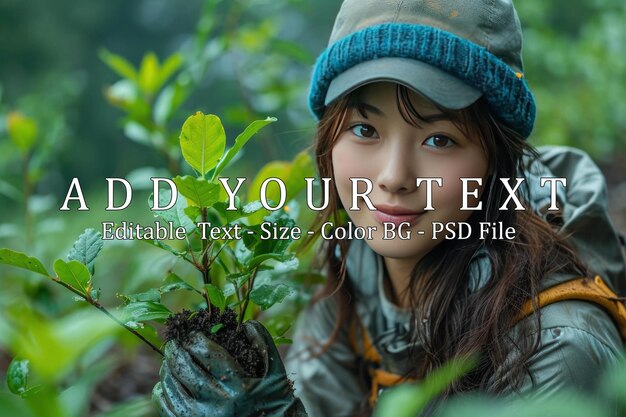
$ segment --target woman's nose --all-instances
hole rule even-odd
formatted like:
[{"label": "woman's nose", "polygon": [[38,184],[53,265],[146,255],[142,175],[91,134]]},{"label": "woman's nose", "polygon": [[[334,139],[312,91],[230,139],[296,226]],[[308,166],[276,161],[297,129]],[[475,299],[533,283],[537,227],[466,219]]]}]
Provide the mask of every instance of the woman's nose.
[{"label": "woman's nose", "polygon": [[381,166],[377,180],[378,185],[382,190],[393,193],[408,193],[413,191],[417,188],[415,184],[416,178],[414,174],[415,168],[415,162],[412,157],[412,152],[399,144],[392,147],[386,152],[380,155],[382,160]]}]

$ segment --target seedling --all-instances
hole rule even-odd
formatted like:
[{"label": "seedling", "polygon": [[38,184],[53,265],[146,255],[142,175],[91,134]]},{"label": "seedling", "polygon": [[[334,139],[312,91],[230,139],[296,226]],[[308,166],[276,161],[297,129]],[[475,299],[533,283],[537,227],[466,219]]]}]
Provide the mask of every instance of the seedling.
[{"label": "seedling", "polygon": [[[183,156],[197,175],[176,176],[172,179],[180,195],[172,209],[156,212],[161,220],[185,231],[185,238],[172,245],[157,239],[147,242],[176,256],[193,266],[200,276],[196,285],[170,271],[162,285],[139,294],[117,294],[123,303],[120,314],[114,314],[99,302],[100,292],[93,278],[95,273],[95,260],[103,244],[102,235],[94,229],[87,229],[74,244],[67,261],[60,258],[54,262],[54,274],[50,274],[39,259],[8,249],[0,249],[0,262],[29,270],[48,277],[98,309],[160,353],[161,349],[142,336],[142,329],[150,326],[149,322],[167,323],[166,340],[177,339],[184,342],[191,331],[202,331],[234,355],[252,375],[263,371],[256,352],[246,348],[247,340],[239,328],[242,322],[284,300],[293,290],[289,285],[279,280],[271,280],[271,274],[278,266],[281,272],[297,269],[297,258],[287,250],[293,239],[289,236],[283,239],[264,238],[261,232],[264,223],[279,227],[293,228],[296,224],[286,208],[269,213],[259,201],[243,202],[239,197],[235,198],[233,206],[219,181],[221,173],[237,156],[247,142],[261,129],[277,119],[270,118],[253,122],[236,139],[232,147],[226,151],[226,134],[218,116],[198,112],[187,119],[182,128],[180,143]],[[163,294],[182,290],[196,292],[198,311],[185,310],[175,315],[161,301]],[[303,154],[297,157],[295,164],[283,166],[291,174],[301,176],[310,175],[310,160]],[[224,230],[237,228],[241,231],[240,240],[228,234],[206,234],[202,229],[207,223]],[[159,197],[169,201],[172,196],[160,193]],[[277,335],[277,341],[284,341],[283,332]],[[266,282],[257,282],[262,274]],[[295,168],[306,171],[294,172]]]}]

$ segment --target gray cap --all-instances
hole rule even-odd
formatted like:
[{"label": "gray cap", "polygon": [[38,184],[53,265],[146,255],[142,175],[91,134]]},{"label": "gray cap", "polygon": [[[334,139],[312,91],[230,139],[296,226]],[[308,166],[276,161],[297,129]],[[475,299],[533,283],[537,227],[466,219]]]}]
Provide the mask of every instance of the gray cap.
[{"label": "gray cap", "polygon": [[[388,23],[404,23],[427,26],[438,28],[483,47],[521,75],[523,70],[521,54],[522,42],[521,27],[512,0],[345,0],[337,16],[330,39],[329,45],[365,28]],[[324,101],[325,105],[365,84],[376,81],[392,81],[404,85],[417,91],[436,103],[450,109],[459,109],[469,106],[482,95],[483,91],[436,67],[414,59],[403,57],[384,57],[358,63],[339,74],[330,82]]]}]

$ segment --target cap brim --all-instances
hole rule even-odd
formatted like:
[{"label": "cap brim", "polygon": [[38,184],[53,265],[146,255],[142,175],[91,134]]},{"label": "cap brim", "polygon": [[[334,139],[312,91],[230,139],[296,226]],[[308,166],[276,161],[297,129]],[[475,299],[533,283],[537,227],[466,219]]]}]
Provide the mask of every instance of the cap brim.
[{"label": "cap brim", "polygon": [[379,81],[390,81],[399,83],[420,93],[427,98],[439,105],[449,109],[461,109],[467,107],[476,101],[482,94],[480,90],[470,86],[457,78],[435,67],[413,59],[390,57],[363,62],[352,67],[335,77],[330,84],[326,94],[325,105],[329,104],[336,99],[366,84]]}]

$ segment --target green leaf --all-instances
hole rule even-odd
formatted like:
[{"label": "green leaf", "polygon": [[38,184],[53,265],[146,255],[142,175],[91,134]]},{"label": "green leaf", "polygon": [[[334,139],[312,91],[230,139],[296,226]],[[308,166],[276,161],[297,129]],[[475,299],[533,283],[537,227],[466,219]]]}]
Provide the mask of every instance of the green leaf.
[{"label": "green leaf", "polygon": [[35,120],[18,112],[10,112],[6,117],[7,132],[14,143],[21,151],[26,152],[30,150],[35,143],[38,133],[38,128]]},{"label": "green leaf", "polygon": [[6,248],[0,248],[0,264],[5,264],[29,270],[45,276],[49,276],[41,261],[34,257],[30,257],[23,253],[14,251],[10,249]]},{"label": "green leaf", "polygon": [[[279,161],[273,161],[263,166],[252,182],[249,189],[248,196],[248,201],[258,200],[260,196],[260,192],[261,184],[268,178],[273,177],[281,179],[284,183],[287,191],[287,196],[286,201],[288,202],[307,186],[303,178],[316,176],[312,160],[308,153],[303,151],[296,155],[291,162]],[[271,186],[267,188],[266,192],[268,200],[279,201],[279,192],[278,187]]]},{"label": "green leaf", "polygon": [[[296,155],[291,162],[279,161],[273,161],[263,166],[253,180],[248,190],[247,199],[250,201],[260,200],[260,194],[261,184],[270,177],[279,178],[285,184],[286,192],[286,202],[290,202],[300,192],[307,186],[303,178],[316,176],[312,159],[305,150]],[[271,183],[266,189],[266,199],[276,202],[280,201],[280,194],[279,189],[275,184]],[[259,223],[262,218],[262,214],[258,213],[249,217],[252,224]]]},{"label": "green leaf", "polygon": [[149,396],[143,397],[132,398],[121,403],[111,405],[111,408],[104,412],[97,414],[96,417],[147,417],[154,416],[154,407],[153,402]]},{"label": "green leaf", "polygon": [[284,262],[294,258],[294,254],[270,253],[264,254],[256,256],[249,260],[249,261],[246,265],[247,269],[252,269],[257,266],[268,260],[275,260],[280,262]]},{"label": "green leaf", "polygon": [[191,167],[202,175],[204,175],[216,166],[224,152],[226,139],[224,128],[219,118],[214,115],[205,115],[198,111],[197,113],[187,119],[183,125],[180,137],[180,144],[184,158]]},{"label": "green leaf", "polygon": [[134,321],[136,322],[153,320],[163,324],[167,318],[172,314],[170,310],[162,304],[154,302],[134,302],[124,306],[122,311],[124,316],[124,321]]},{"label": "green leaf", "polygon": [[166,123],[176,112],[183,103],[189,94],[190,87],[188,88],[178,81],[165,87],[156,99],[154,106],[154,119],[157,124],[162,125]]},{"label": "green leaf", "polygon": [[76,260],[86,265],[92,276],[94,273],[94,261],[103,246],[102,235],[93,228],[89,228],[84,231],[75,242],[69,253],[68,258],[70,260]]},{"label": "green leaf", "polygon": [[178,176],[173,179],[180,193],[188,199],[188,204],[200,207],[210,207],[219,200],[220,189],[220,185],[208,182],[207,180],[186,175],[183,177]]},{"label": "green leaf", "polygon": [[201,216],[202,212],[200,208],[196,206],[189,206],[184,209],[184,213],[193,221],[195,222],[196,218],[197,219]]},{"label": "green leaf", "polygon": [[29,361],[24,359],[20,360],[16,358],[12,360],[7,370],[6,379],[8,388],[13,394],[22,395],[27,391],[27,384],[29,372]]},{"label": "green leaf", "polygon": [[112,70],[122,77],[135,81],[137,80],[137,75],[136,71],[131,63],[121,56],[114,54],[110,52],[105,49],[101,49],[99,53],[100,59],[106,63]]},{"label": "green leaf", "polygon": [[181,66],[183,62],[182,54],[176,53],[167,58],[163,63],[160,70],[159,75],[159,85],[163,85]]},{"label": "green leaf", "polygon": [[[156,211],[157,215],[168,222],[172,222],[174,229],[180,226],[184,227],[187,234],[191,233],[196,228],[196,224],[185,214],[185,208],[187,208],[187,203],[185,199],[177,198],[175,205],[167,210]],[[162,207],[166,205],[170,200],[171,193],[168,189],[159,191],[159,205]],[[153,194],[150,197],[150,204],[152,207]]]},{"label": "green leaf", "polygon": [[123,300],[124,304],[134,303],[141,302],[153,302],[158,303],[161,299],[161,292],[154,288],[150,288],[148,291],[140,293],[127,295],[123,294],[117,294],[117,297]]},{"label": "green leaf", "polygon": [[157,56],[152,51],[144,55],[139,71],[138,79],[138,83],[142,91],[147,94],[152,94],[160,87],[159,82],[159,64]]},{"label": "green leaf", "polygon": [[[566,389],[553,393],[549,397],[541,394],[534,398],[532,390],[527,395],[509,398],[496,398],[478,394],[469,394],[457,396],[446,401],[438,408],[437,416],[444,417],[480,416],[534,417],[539,416],[562,417],[585,417],[592,416],[597,417],[624,416],[616,411],[615,403],[598,395],[581,395],[575,391]],[[404,413],[398,413],[393,415],[408,416]]]},{"label": "green leaf", "polygon": [[148,146],[152,146],[152,132],[145,126],[132,120],[124,124],[124,135],[130,139],[140,144]]},{"label": "green leaf", "polygon": [[0,195],[3,195],[17,202],[21,202],[22,195],[19,189],[8,182],[0,179]]},{"label": "green leaf", "polygon": [[294,322],[293,319],[293,312],[286,312],[282,314],[277,316],[273,316],[264,321],[263,323],[274,339],[284,336],[291,327]]},{"label": "green leaf", "polygon": [[43,385],[49,387],[54,386],[59,387],[58,383],[66,379],[68,373],[75,369],[82,356],[97,344],[106,339],[110,340],[113,335],[120,333],[121,329],[116,323],[96,309],[81,309],[51,318],[37,314],[24,303],[20,307],[7,313],[16,330],[11,339],[11,351],[21,358],[28,358],[32,371],[31,375],[40,377]]},{"label": "green leaf", "polygon": [[277,284],[265,284],[253,289],[249,298],[263,310],[267,310],[275,304],[283,301],[285,297],[286,297],[292,293],[292,289],[284,284],[281,283]]},{"label": "green leaf", "polygon": [[220,215],[226,219],[227,223],[230,223],[236,220],[241,218],[245,218],[255,214],[261,211],[264,211],[264,213],[260,213],[261,217],[268,212],[262,206],[260,201],[254,201],[247,204],[241,207],[239,197],[235,196],[235,205],[238,210],[227,210],[229,203],[225,202],[217,202],[212,206]]},{"label": "green leaf", "polygon": [[177,250],[159,240],[142,240],[140,241],[154,246],[169,252],[176,256],[183,257],[186,253],[186,251],[182,250]]},{"label": "green leaf", "polygon": [[72,260],[67,263],[61,259],[57,259],[54,263],[53,267],[60,280],[78,290],[87,297],[89,297],[87,288],[90,282],[91,276],[86,266],[77,260]]},{"label": "green leaf", "polygon": [[226,298],[227,298],[230,296],[235,295],[236,291],[236,284],[233,284],[232,282],[228,282],[230,283],[225,284],[223,289],[223,293]]},{"label": "green leaf", "polygon": [[386,390],[380,398],[377,405],[374,416],[377,417],[385,417],[391,415],[398,417],[413,417],[419,414],[423,410],[426,405],[438,395],[455,380],[459,378],[471,370],[476,365],[476,360],[473,358],[459,359],[453,360],[445,364],[440,368],[434,371],[422,382],[418,384],[405,384]]},{"label": "green leaf", "polygon": [[90,291],[90,296],[92,300],[98,302],[100,298],[101,293],[101,289],[98,288],[98,289],[95,288]]},{"label": "green leaf", "polygon": [[287,344],[292,344],[293,342],[293,340],[289,338],[280,337],[276,337],[278,338],[273,339],[274,343],[278,346],[278,345]]},{"label": "green leaf", "polygon": [[[248,249],[252,250],[255,256],[270,254],[275,255],[280,254],[284,254],[293,240],[289,235],[287,239],[261,239],[262,233],[260,224],[246,227],[254,233],[244,233],[242,239]],[[285,227],[289,229],[294,227],[295,223],[288,213],[283,210],[278,210],[273,212],[268,216],[264,217],[263,221],[268,222],[272,227],[276,227],[280,230]],[[286,259],[278,259],[283,261]]]},{"label": "green leaf", "polygon": [[164,280],[164,285],[160,287],[158,291],[162,294],[174,291],[181,290],[190,290],[194,291],[195,289],[176,274],[171,272]]},{"label": "green leaf", "polygon": [[277,121],[277,119],[273,117],[269,117],[264,120],[257,120],[251,123],[235,140],[234,146],[226,152],[219,161],[212,177],[212,182],[228,164],[240,151],[247,142],[261,129],[269,124]]},{"label": "green leaf", "polygon": [[238,288],[246,282],[251,275],[251,272],[243,272],[227,274],[225,278],[227,280],[231,283]]},{"label": "green leaf", "polygon": [[132,112],[134,117],[143,112],[137,112],[137,106],[140,106],[141,100],[139,99],[140,93],[138,87],[134,81],[127,79],[121,79],[105,89],[104,94],[108,102],[112,105],[120,108],[127,112]]},{"label": "green leaf", "polygon": [[207,284],[203,287],[207,292],[210,302],[215,306],[222,312],[224,311],[226,304],[226,298],[222,290],[218,287],[212,284]]},{"label": "green leaf", "polygon": [[210,332],[211,334],[215,334],[216,333],[224,326],[223,323],[219,323],[211,327]]}]

